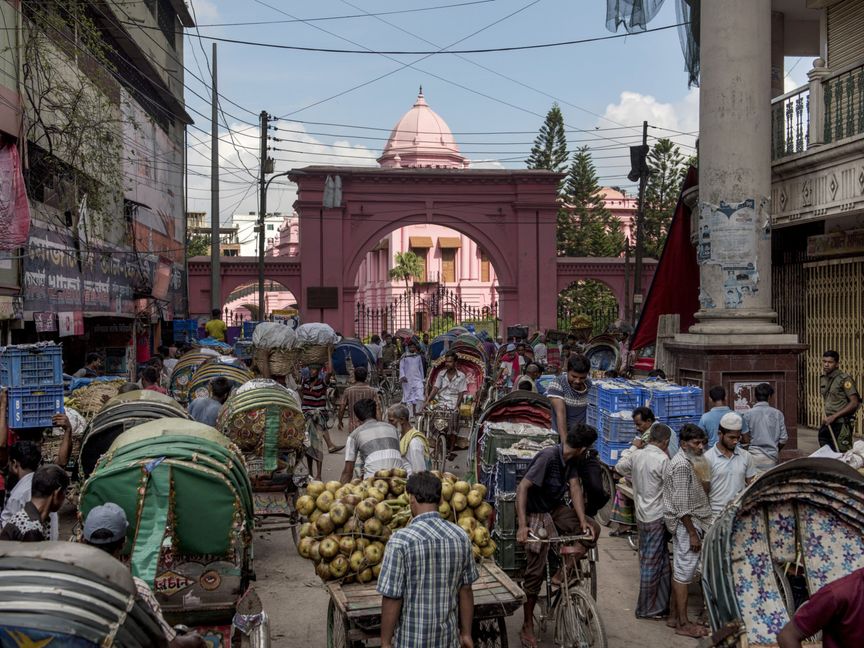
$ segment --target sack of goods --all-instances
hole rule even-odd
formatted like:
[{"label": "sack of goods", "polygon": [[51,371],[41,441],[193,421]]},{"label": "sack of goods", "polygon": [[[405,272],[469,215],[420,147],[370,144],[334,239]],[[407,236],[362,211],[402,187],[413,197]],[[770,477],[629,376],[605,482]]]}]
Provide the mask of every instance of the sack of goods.
[{"label": "sack of goods", "polygon": [[337,341],[336,333],[332,327],[323,323],[308,323],[298,327],[296,333],[298,346],[316,345],[327,346],[335,344]]},{"label": "sack of goods", "polygon": [[297,336],[294,330],[289,327],[282,324],[271,322],[262,322],[255,327],[252,336],[253,345],[257,348],[276,349],[290,349],[295,347],[297,342]]},{"label": "sack of goods", "polygon": [[[314,562],[316,574],[324,581],[339,580],[344,584],[354,582],[367,583],[377,578],[380,572],[385,546],[393,531],[406,526],[411,520],[409,498],[405,491],[406,473],[403,469],[379,470],[374,477],[364,480],[356,479],[344,485],[337,481],[308,483],[306,494],[297,499],[297,511],[308,520],[301,527],[298,551],[301,556]],[[494,508],[485,501],[486,490],[483,485],[471,485],[452,474],[432,471],[442,482],[442,494],[438,512],[444,518],[459,525],[471,540],[475,560],[492,557],[496,546],[490,536],[488,524]]]},{"label": "sack of goods", "polygon": [[216,428],[236,444],[246,459],[250,475],[254,478],[263,472],[267,473],[287,469],[288,463],[283,456],[287,453],[294,453],[303,447],[305,436],[305,425],[297,393],[269,379],[255,379],[247,382],[240,387],[228,398],[218,416]]}]

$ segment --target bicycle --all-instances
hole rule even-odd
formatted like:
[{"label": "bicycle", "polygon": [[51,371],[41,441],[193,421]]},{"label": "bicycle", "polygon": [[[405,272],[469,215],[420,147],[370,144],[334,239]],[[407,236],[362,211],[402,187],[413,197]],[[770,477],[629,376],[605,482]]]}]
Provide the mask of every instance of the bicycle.
[{"label": "bicycle", "polygon": [[[299,528],[302,523],[301,517],[296,509],[296,501],[303,493],[310,479],[309,469],[305,459],[304,448],[282,454],[282,460],[287,464],[285,470],[276,472],[261,479],[252,477],[253,490],[256,494],[256,507],[274,503],[275,507],[255,512],[256,527],[271,531],[290,528],[295,548],[299,541]],[[281,493],[284,498],[284,503],[273,499],[272,494]],[[272,518],[288,518],[284,522]]]},{"label": "bicycle", "polygon": [[[596,547],[589,548],[589,553],[573,565],[567,566],[567,558],[581,550],[574,545],[580,541],[593,539],[590,535],[564,536],[553,538],[540,538],[530,532],[527,543],[549,544],[546,566],[546,596],[539,598],[535,612],[540,632],[544,635],[550,617],[555,625],[553,642],[561,648],[607,648],[608,644],[605,629],[596,604]],[[562,576],[560,587],[553,589],[552,577],[560,568]],[[594,551],[593,561],[591,555]]]}]

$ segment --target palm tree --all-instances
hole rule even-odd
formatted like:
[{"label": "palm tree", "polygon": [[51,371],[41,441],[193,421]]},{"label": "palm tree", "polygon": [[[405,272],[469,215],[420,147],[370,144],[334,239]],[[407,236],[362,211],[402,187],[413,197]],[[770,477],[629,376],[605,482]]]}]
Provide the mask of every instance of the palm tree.
[{"label": "palm tree", "polygon": [[412,251],[397,252],[395,256],[395,263],[393,268],[389,272],[390,279],[405,280],[406,293],[409,289],[408,282],[410,278],[418,279],[422,277],[424,270],[424,265],[422,259]]}]

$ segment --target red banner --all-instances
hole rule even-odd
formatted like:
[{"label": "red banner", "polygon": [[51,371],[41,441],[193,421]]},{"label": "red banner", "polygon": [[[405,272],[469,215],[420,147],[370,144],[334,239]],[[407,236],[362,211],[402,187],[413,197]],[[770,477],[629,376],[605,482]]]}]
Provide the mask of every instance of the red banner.
[{"label": "red banner", "polygon": [[30,211],[17,148],[14,144],[10,144],[0,149],[0,250],[13,250],[26,245],[28,241],[30,222]]}]

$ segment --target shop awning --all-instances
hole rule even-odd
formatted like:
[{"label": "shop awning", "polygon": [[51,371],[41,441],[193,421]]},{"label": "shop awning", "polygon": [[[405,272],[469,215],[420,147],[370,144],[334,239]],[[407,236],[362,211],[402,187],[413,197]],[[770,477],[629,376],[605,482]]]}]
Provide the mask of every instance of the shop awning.
[{"label": "shop awning", "polygon": [[409,239],[409,248],[427,249],[433,247],[432,238],[427,236],[410,236]]},{"label": "shop awning", "polygon": [[441,249],[456,249],[461,248],[461,237],[438,237],[438,244]]}]

